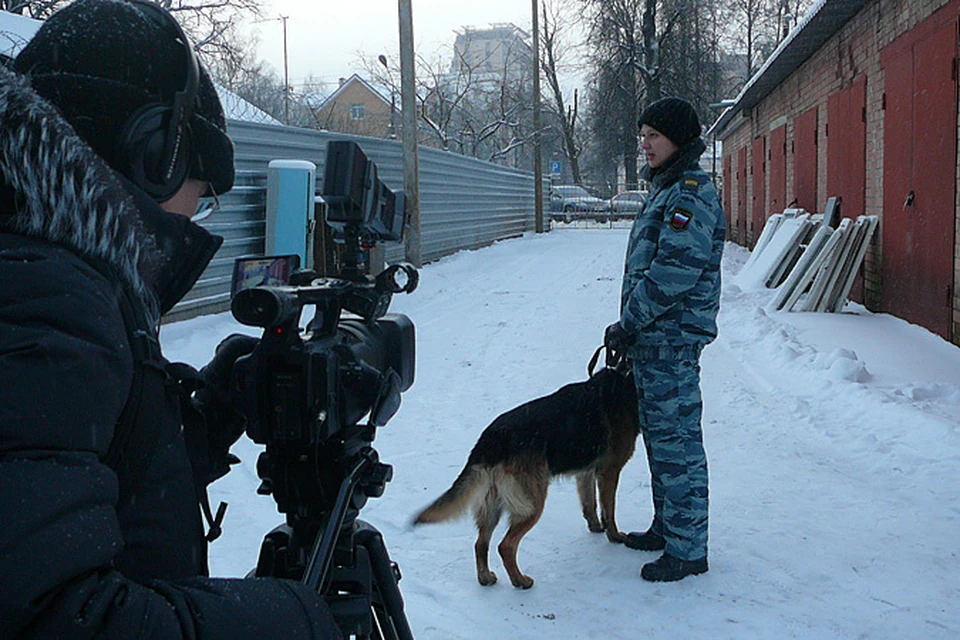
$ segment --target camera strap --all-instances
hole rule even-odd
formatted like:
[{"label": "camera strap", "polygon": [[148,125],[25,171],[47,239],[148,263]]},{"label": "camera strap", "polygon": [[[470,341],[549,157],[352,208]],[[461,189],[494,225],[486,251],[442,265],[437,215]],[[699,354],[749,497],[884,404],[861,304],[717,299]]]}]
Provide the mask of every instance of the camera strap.
[{"label": "camera strap", "polygon": [[204,417],[192,406],[189,396],[201,382],[199,371],[182,363],[171,364],[163,357],[157,336],[142,313],[138,313],[130,293],[124,288],[118,300],[133,358],[133,378],[125,407],[115,427],[114,434],[104,462],[117,473],[119,489],[118,511],[124,510],[130,503],[140,484],[142,476],[158,448],[164,428],[159,417],[162,407],[169,402],[168,394],[176,392],[179,396],[184,440],[193,473],[196,497],[210,529],[205,537],[209,543],[220,536],[226,507],[225,503],[220,504],[215,516],[212,512],[204,479],[210,468],[209,454],[206,447],[206,426]]},{"label": "camera strap", "polygon": [[124,510],[129,504],[139,485],[141,477],[158,445],[159,429],[149,427],[153,423],[141,419],[145,407],[152,402],[146,396],[150,388],[156,388],[156,379],[165,379],[166,375],[157,337],[148,324],[144,314],[137,314],[127,287],[119,287],[122,291],[118,300],[133,360],[133,376],[126,404],[115,428],[112,440],[103,462],[117,473],[119,490],[118,512]]},{"label": "camera strap", "polygon": [[215,516],[210,506],[207,485],[218,477],[214,473],[214,465],[208,445],[209,441],[207,418],[194,404],[191,398],[194,392],[204,384],[200,372],[191,366],[184,363],[168,364],[167,370],[177,381],[180,388],[183,425],[183,435],[188,457],[191,464],[198,501],[209,529],[205,537],[208,542],[216,540],[222,533],[222,524],[227,506],[226,502],[220,502]]}]

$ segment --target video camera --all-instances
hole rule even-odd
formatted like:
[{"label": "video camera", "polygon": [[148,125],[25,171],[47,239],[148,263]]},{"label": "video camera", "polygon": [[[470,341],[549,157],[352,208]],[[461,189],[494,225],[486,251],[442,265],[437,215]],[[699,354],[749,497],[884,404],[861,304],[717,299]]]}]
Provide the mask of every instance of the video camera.
[{"label": "video camera", "polygon": [[[345,637],[413,638],[403,613],[398,567],[389,559],[379,531],[356,518],[368,498],[381,496],[392,475],[392,466],[382,463],[372,445],[377,427],[385,425],[399,409],[401,394],[413,385],[415,370],[415,335],[413,323],[406,315],[387,313],[393,293],[412,292],[418,284],[418,271],[406,262],[391,266],[374,278],[368,272],[368,252],[378,241],[403,239],[403,194],[390,191],[377,177],[376,167],[354,142],[329,142],[322,196],[327,205],[327,221],[344,247],[339,278],[319,278],[312,272],[297,271],[297,256],[238,260],[234,274],[233,315],[239,322],[264,329],[259,345],[249,357],[237,361],[236,372],[250,439],[265,446],[256,464],[261,483],[258,493],[272,495],[287,521],[265,536],[255,575],[303,580],[325,597]],[[316,307],[314,318],[301,330],[300,321],[304,306]]]}]

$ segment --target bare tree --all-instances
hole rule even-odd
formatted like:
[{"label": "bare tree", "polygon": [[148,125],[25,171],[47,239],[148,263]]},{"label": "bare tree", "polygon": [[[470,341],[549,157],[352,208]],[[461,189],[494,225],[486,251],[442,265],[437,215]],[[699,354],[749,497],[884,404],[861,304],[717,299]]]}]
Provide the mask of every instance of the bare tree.
[{"label": "bare tree", "polygon": [[[422,144],[509,165],[520,166],[523,154],[533,137],[530,106],[529,69],[526,76],[517,75],[516,68],[531,67],[518,62],[517,56],[529,56],[530,52],[510,46],[501,55],[471,56],[464,50],[442,49],[429,60],[421,55],[417,55],[417,102]],[[376,60],[360,55],[361,63],[370,82],[384,89],[384,94],[399,95],[399,69],[384,55],[378,56]]]},{"label": "bare tree", "polygon": [[765,6],[770,0],[728,0],[726,11],[730,14],[730,23],[733,27],[731,34],[733,42],[737,49],[744,52],[745,67],[743,80],[744,82],[751,77],[761,61],[757,61],[760,54],[757,44],[763,20]]},{"label": "bare tree", "polygon": [[54,12],[65,0],[0,0],[0,11],[5,11],[37,19],[44,19]]},{"label": "bare tree", "polygon": [[581,184],[580,157],[583,150],[583,143],[578,137],[578,126],[580,117],[579,90],[574,88],[571,100],[568,102],[560,83],[561,73],[567,69],[565,58],[570,50],[563,37],[570,24],[569,19],[564,10],[566,5],[559,0],[541,0],[541,31],[539,35],[542,54],[541,71],[545,78],[550,94],[550,98],[547,103],[559,125],[563,151],[570,167],[573,184]]},{"label": "bare tree", "polygon": [[[210,67],[215,60],[235,64],[244,56],[238,43],[243,40],[235,36],[241,17],[257,17],[261,13],[260,0],[154,0],[174,15],[194,42],[194,48]],[[0,0],[0,9],[38,19],[45,19],[61,7],[68,4],[71,0]]]},{"label": "bare tree", "polygon": [[780,27],[780,32],[781,36],[778,40],[778,42],[786,38],[792,28],[798,24],[804,13],[809,10],[814,0],[778,0],[776,8],[776,20]]},{"label": "bare tree", "polygon": [[[593,121],[596,125],[607,122],[604,128],[595,127],[593,133],[606,136],[607,142],[604,146],[621,159],[625,174],[626,189],[636,189],[638,184],[637,168],[638,144],[636,131],[637,109],[641,98],[638,71],[644,74],[648,98],[659,95],[659,51],[656,40],[641,30],[647,23],[648,13],[642,13],[645,8],[651,11],[649,23],[654,25],[656,0],[582,0],[590,15],[589,41],[592,48],[592,59],[597,72],[597,81],[594,86],[595,92]],[[644,46],[645,38],[650,38],[649,46]]]},{"label": "bare tree", "polygon": [[524,151],[527,145],[533,141],[535,134],[532,121],[531,96],[532,82],[529,74],[518,78],[510,78],[504,68],[497,83],[487,94],[486,106],[474,111],[467,111],[463,114],[468,118],[479,115],[481,124],[477,133],[477,152],[473,155],[478,155],[481,149],[485,152],[487,160],[516,167],[529,164]]},{"label": "bare tree", "polygon": [[[232,47],[232,55],[204,60],[216,82],[253,106],[285,124],[308,128],[322,128],[314,112],[318,102],[317,95],[325,91],[325,84],[310,77],[298,86],[299,90],[285,87],[283,79],[267,63],[256,58],[257,42],[256,38],[237,38]],[[228,32],[229,37],[233,37],[232,32]]]},{"label": "bare tree", "polygon": [[745,63],[743,83],[756,73],[782,40],[786,38],[790,31],[798,22],[803,13],[809,9],[813,0],[726,0],[722,9],[729,27],[724,39],[727,46],[743,56]]},{"label": "bare tree", "polygon": [[637,167],[638,145],[636,125],[639,108],[666,95],[680,95],[690,100],[702,116],[708,116],[710,103],[715,102],[721,92],[719,14],[720,0],[580,0],[591,20],[589,38],[596,80],[591,86],[594,123],[607,123],[602,127],[594,127],[594,133],[609,138],[602,146],[611,151],[616,148],[621,159],[627,189],[637,184]]},{"label": "bare tree", "polygon": [[745,62],[743,82],[747,81],[760,67],[766,58],[774,49],[781,38],[780,26],[782,21],[778,16],[782,4],[782,0],[729,0],[726,9],[730,17],[729,24],[733,27],[728,36],[733,47],[743,54]]},{"label": "bare tree", "polygon": [[[442,49],[430,60],[418,54],[416,60],[417,72],[416,98],[421,131],[426,133],[426,137],[419,142],[442,149],[462,153],[473,146],[465,141],[465,135],[474,133],[472,129],[454,126],[458,111],[474,89],[474,66],[465,63],[455,66],[456,72],[445,71],[451,65],[443,61]],[[400,68],[392,64],[386,56],[380,54],[376,62],[361,54],[361,63],[370,82],[375,86],[385,88],[384,94],[400,95]]]}]

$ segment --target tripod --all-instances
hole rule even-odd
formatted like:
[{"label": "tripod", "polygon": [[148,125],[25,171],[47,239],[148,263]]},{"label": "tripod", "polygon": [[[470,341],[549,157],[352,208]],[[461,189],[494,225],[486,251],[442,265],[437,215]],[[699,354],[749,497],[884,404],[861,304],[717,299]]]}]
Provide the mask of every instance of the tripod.
[{"label": "tripod", "polygon": [[360,452],[356,463],[342,481],[333,507],[322,515],[319,525],[293,517],[294,524],[281,524],[264,537],[255,575],[299,579],[323,596],[344,636],[377,640],[414,640],[403,609],[403,601],[398,584],[400,577],[399,567],[390,558],[380,532],[370,524],[355,518],[366,497],[381,495],[385,484],[392,476],[392,467],[379,462],[376,451],[370,446]]}]

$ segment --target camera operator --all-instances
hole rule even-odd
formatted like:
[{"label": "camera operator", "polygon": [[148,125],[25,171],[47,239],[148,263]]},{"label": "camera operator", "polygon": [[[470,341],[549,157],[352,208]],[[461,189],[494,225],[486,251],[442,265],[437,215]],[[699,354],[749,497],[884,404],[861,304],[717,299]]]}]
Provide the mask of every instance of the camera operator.
[{"label": "camera operator", "polygon": [[228,450],[244,430],[244,418],[233,409],[228,382],[235,360],[253,349],[256,339],[236,335],[222,342],[212,362],[199,373],[164,360],[157,340],[159,319],[190,290],[222,242],[191,221],[200,197],[229,191],[234,179],[233,150],[216,90],[171,15],[145,1],[77,0],[51,17],[16,59],[13,73],[0,65],[0,491],[0,611],[2,637],[339,638],[325,600],[301,584],[279,579],[209,579],[201,504],[215,535],[222,513],[213,518],[206,503],[206,484],[225,473],[231,460]]}]

